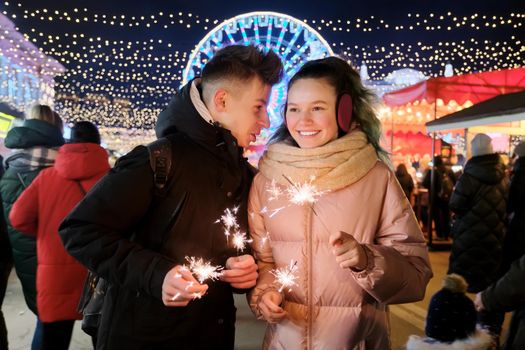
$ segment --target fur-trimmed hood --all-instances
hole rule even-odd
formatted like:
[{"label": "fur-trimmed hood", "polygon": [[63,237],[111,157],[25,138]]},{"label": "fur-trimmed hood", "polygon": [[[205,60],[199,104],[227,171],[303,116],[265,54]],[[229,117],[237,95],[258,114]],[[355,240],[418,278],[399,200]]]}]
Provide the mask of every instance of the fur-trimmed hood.
[{"label": "fur-trimmed hood", "polygon": [[410,336],[406,346],[406,350],[488,350],[491,344],[492,339],[488,332],[481,329],[477,329],[476,332],[466,339],[459,340],[449,343],[439,342],[427,337],[422,337],[414,335]]}]

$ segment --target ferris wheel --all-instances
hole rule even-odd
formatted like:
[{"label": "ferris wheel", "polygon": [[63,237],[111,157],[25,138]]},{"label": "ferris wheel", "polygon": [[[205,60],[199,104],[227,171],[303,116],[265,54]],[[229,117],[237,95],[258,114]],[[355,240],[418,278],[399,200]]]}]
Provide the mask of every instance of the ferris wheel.
[{"label": "ferris wheel", "polygon": [[281,57],[284,65],[285,76],[282,82],[273,87],[268,107],[272,130],[279,125],[281,120],[281,114],[280,109],[286,97],[286,84],[290,77],[307,61],[334,55],[328,43],[311,27],[305,23],[293,17],[284,14],[273,12],[252,12],[250,13],[242,14],[227,20],[217,26],[212,30],[200,41],[192,52],[183,73],[183,84],[200,75],[203,67],[216,51],[224,46],[236,44],[261,46],[274,51]]}]

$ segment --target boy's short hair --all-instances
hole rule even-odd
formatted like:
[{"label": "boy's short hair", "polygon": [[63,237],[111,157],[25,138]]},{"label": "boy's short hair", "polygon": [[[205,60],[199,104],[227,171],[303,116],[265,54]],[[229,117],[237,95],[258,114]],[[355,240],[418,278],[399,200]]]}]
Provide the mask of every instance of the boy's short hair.
[{"label": "boy's short hair", "polygon": [[271,50],[264,50],[251,45],[247,46],[241,45],[232,45],[221,49],[215,53],[213,57],[207,62],[203,70],[201,79],[203,86],[210,84],[222,79],[244,81],[249,80],[256,76],[260,78],[262,82],[269,85],[273,85],[277,83],[282,79],[283,73],[283,67],[282,62],[278,55]]},{"label": "boy's short hair", "polygon": [[71,134],[70,143],[94,143],[100,145],[101,141],[100,134],[96,125],[88,121],[81,121],[75,123],[71,129]]}]

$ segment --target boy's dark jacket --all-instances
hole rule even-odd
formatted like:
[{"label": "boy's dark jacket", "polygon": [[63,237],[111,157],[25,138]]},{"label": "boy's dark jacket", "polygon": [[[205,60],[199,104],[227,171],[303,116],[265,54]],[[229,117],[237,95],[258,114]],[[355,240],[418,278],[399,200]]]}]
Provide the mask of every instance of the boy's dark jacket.
[{"label": "boy's dark jacket", "polygon": [[208,282],[210,288],[202,299],[193,301],[186,307],[165,307],[161,299],[161,289],[166,273],[177,264],[185,264],[185,256],[201,257],[223,266],[227,258],[237,254],[227,243],[222,225],[216,222],[227,208],[239,207],[237,219],[241,230],[247,231],[247,200],[253,172],[229,131],[206,122],[198,113],[190,100],[190,83],[178,92],[167,107],[159,116],[156,132],[158,137],[167,137],[172,143],[172,170],[164,199],[156,196],[147,147],[140,146],[119,160],[114,169],[95,186],[86,197],[70,214],[61,225],[60,234],[68,251],[90,269],[111,282],[104,308],[97,349],[205,349],[210,348],[233,349],[235,312],[231,285],[221,282]]}]

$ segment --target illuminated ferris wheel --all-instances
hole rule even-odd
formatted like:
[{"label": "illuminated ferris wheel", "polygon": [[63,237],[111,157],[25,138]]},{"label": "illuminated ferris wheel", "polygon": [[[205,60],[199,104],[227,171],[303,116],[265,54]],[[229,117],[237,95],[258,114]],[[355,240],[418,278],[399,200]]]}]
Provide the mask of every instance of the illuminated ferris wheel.
[{"label": "illuminated ferris wheel", "polygon": [[234,17],[225,21],[217,26],[200,41],[188,59],[188,63],[183,73],[183,84],[200,75],[203,67],[216,51],[227,45],[237,44],[262,46],[279,54],[284,64],[285,79],[273,88],[268,107],[272,129],[279,125],[281,119],[280,112],[286,93],[286,84],[289,78],[307,61],[334,55],[329,45],[314,29],[303,22],[290,16],[274,12],[251,12]]}]

